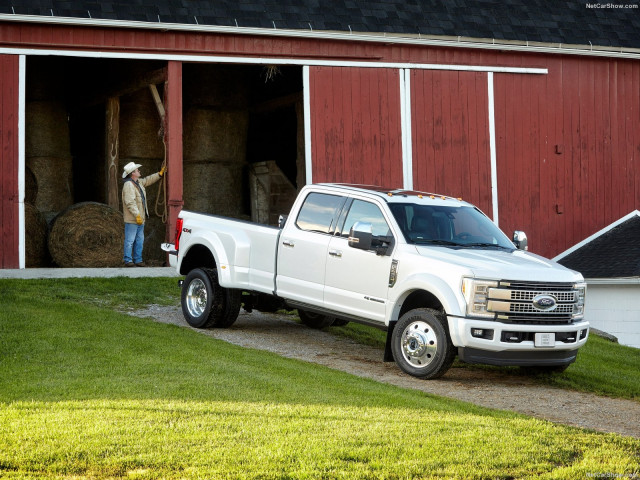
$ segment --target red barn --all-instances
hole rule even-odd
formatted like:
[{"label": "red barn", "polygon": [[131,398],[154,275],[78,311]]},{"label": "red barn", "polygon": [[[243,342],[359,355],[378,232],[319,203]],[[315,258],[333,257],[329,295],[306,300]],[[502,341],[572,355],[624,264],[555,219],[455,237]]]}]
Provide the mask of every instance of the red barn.
[{"label": "red barn", "polygon": [[[247,171],[272,160],[294,189],[308,182],[341,182],[375,184],[434,192],[463,198],[479,206],[507,233],[516,229],[528,232],[530,250],[550,258],[640,207],[640,11],[637,5],[596,5],[574,2],[467,1],[449,2],[364,1],[302,2],[201,2],[156,0],[129,4],[112,2],[16,1],[0,5],[0,234],[2,241],[0,268],[22,268],[29,264],[25,213],[32,206],[49,218],[69,205],[90,200],[118,206],[115,177],[124,161],[134,160],[156,166],[165,156],[169,169],[166,201],[169,220],[153,244],[171,238],[173,221],[182,207],[238,216],[253,214]],[[232,202],[220,205],[209,190]],[[159,95],[151,97],[148,86],[158,86]],[[160,128],[164,144],[151,137]]]}]

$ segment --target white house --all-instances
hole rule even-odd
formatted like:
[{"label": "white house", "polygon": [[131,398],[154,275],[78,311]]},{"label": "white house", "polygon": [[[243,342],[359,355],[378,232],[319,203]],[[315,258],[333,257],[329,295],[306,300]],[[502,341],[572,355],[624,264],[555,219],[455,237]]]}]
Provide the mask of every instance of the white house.
[{"label": "white house", "polygon": [[586,316],[591,326],[617,337],[620,344],[640,348],[640,211],[636,210],[598,232],[553,259],[558,262],[583,274],[588,285],[587,293]]}]

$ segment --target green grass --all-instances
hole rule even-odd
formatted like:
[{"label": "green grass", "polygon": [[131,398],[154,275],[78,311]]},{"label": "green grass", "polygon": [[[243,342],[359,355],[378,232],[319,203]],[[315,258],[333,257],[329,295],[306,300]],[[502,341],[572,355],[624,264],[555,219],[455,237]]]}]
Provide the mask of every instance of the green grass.
[{"label": "green grass", "polygon": [[404,478],[586,478],[588,474],[632,474],[640,471],[640,440],[574,429],[506,412],[499,412],[374,382],[322,367],[232,345],[187,329],[126,315],[117,311],[150,303],[177,303],[176,279],[77,280],[0,281],[0,478],[100,479],[319,478],[399,479]]},{"label": "green grass", "polygon": [[[532,378],[543,384],[557,386],[615,398],[640,399],[640,349],[619,345],[596,335],[591,334],[585,346],[580,351],[577,359],[565,372],[558,374],[539,374]],[[387,333],[371,327],[351,323],[342,327],[331,327],[326,330],[337,335],[344,336],[364,344],[384,348]],[[452,368],[461,368],[481,370],[486,369],[500,371],[508,375],[521,376],[528,375],[516,367],[495,367],[476,365],[471,365],[456,361]]]}]

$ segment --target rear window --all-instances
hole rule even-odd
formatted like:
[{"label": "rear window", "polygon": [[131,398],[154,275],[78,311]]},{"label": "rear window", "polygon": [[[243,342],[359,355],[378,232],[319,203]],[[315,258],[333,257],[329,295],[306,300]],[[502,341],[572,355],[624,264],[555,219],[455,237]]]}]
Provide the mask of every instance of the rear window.
[{"label": "rear window", "polygon": [[310,193],[306,198],[297,218],[296,223],[297,227],[303,230],[321,233],[330,233],[333,224],[336,222],[338,213],[345,199],[344,197],[320,193]]}]

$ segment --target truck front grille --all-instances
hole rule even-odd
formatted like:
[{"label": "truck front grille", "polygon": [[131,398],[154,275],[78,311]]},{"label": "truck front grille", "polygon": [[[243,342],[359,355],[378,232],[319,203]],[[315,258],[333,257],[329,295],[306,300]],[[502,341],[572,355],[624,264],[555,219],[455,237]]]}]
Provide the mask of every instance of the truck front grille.
[{"label": "truck front grille", "polygon": [[572,323],[576,309],[578,294],[572,283],[546,283],[501,281],[497,288],[488,288],[488,311],[496,313],[496,320],[506,323],[523,324],[568,324]]}]

